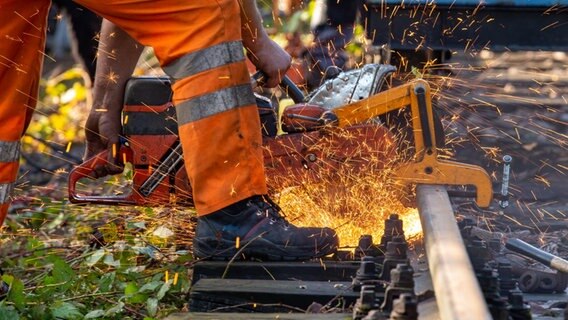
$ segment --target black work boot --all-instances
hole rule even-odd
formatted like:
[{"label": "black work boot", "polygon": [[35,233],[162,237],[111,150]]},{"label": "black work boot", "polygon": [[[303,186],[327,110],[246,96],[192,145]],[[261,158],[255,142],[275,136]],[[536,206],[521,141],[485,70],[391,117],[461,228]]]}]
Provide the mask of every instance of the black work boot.
[{"label": "black work boot", "polygon": [[196,234],[194,241],[194,255],[198,258],[220,259],[224,260],[233,258],[236,254],[247,259],[255,258],[267,261],[296,260],[306,260],[323,256],[333,253],[337,250],[338,240],[336,232],[329,228],[306,228],[297,227],[289,223],[279,213],[280,209],[269,199],[257,196],[239,202],[213,213],[198,218]]}]

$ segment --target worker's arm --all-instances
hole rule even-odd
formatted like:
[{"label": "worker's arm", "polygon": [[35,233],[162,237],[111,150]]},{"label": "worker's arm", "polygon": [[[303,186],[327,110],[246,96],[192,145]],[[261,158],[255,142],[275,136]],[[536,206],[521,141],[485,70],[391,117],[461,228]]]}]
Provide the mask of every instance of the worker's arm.
[{"label": "worker's arm", "polygon": [[[93,91],[93,104],[86,125],[86,135],[87,145],[85,155],[87,159],[107,149],[111,157],[117,153],[119,148],[119,135],[121,131],[121,115],[124,91],[127,80],[130,78],[142,51],[144,47],[139,44],[121,29],[107,20],[102,23],[95,80]],[[122,167],[111,164],[95,169],[97,177],[122,172]],[[109,158],[109,162],[114,159]]]},{"label": "worker's arm", "polygon": [[243,43],[249,58],[259,70],[262,70],[269,78],[266,84],[267,87],[275,87],[281,80],[290,66],[291,62],[291,57],[277,44],[270,38],[263,27],[261,18],[256,5],[256,0],[239,0],[241,7],[241,20]]}]

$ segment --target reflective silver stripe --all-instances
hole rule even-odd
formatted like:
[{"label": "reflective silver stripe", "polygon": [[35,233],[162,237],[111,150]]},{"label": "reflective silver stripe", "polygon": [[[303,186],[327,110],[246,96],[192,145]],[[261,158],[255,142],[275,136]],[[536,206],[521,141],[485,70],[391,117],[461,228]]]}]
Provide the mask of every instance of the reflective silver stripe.
[{"label": "reflective silver stripe", "polygon": [[8,198],[11,194],[12,189],[14,184],[12,183],[3,184],[0,184],[0,204],[2,204],[8,202]]},{"label": "reflective silver stripe", "polygon": [[0,141],[0,162],[14,162],[19,160],[20,141]]},{"label": "reflective silver stripe", "polygon": [[187,54],[164,66],[163,69],[170,77],[176,80],[191,76],[204,71],[232,63],[242,61],[245,59],[243,46],[241,41],[235,41],[231,42],[226,42]]},{"label": "reflective silver stripe", "polygon": [[176,107],[178,125],[181,125],[208,117],[238,107],[255,104],[256,102],[250,83],[242,85],[226,88],[207,94],[190,99],[177,104]]}]

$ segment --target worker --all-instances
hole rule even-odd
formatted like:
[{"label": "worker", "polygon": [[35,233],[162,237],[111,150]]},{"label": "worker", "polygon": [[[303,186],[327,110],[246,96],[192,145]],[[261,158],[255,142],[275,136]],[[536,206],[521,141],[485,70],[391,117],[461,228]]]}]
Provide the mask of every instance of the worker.
[{"label": "worker", "polygon": [[[184,1],[160,0],[76,0],[82,5],[106,19],[102,26],[100,47],[94,89],[95,100],[86,124],[87,142],[86,156],[92,156],[103,150],[116,150],[120,128],[120,116],[124,87],[144,46],[151,46],[164,70],[173,80],[173,96],[186,168],[192,187],[198,219],[193,252],[199,258],[231,258],[237,253],[269,260],[314,258],[333,253],[338,245],[337,235],[331,228],[298,227],[291,224],[282,216],[279,208],[268,198],[263,163],[260,122],[245,62],[244,47],[255,66],[267,74],[267,86],[275,87],[290,65],[290,58],[265,32],[254,0]],[[17,175],[20,138],[28,125],[36,102],[45,36],[45,23],[50,0],[3,0],[0,4],[0,38],[0,86],[2,90],[0,107],[0,224],[4,219],[8,209],[10,193]],[[97,177],[120,171],[109,158],[109,164],[96,168]]]},{"label": "worker", "polygon": [[326,77],[332,77],[337,75],[337,71],[345,68],[348,61],[348,57],[344,47],[352,40],[356,21],[358,13],[363,12],[363,0],[332,0],[315,0],[314,12],[310,23],[310,27],[314,35],[314,41],[310,48],[306,51],[306,58],[310,70],[307,77],[307,82],[308,88],[313,89],[317,88]]}]

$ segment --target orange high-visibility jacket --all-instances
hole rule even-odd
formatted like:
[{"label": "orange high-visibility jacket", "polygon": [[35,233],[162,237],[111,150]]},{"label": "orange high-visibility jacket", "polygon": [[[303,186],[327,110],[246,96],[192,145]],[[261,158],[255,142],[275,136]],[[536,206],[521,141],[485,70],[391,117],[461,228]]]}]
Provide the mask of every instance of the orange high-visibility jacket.
[{"label": "orange high-visibility jacket", "polygon": [[[174,99],[185,162],[192,187],[195,204],[199,215],[207,214],[250,196],[267,193],[261,147],[260,125],[241,40],[240,10],[238,0],[194,1],[164,0],[78,0],[78,2],[116,24],[143,45],[152,46],[165,72],[173,78]],[[36,104],[45,38],[47,14],[50,0],[1,0],[0,5],[0,104],[0,226],[5,217],[18,169],[19,141],[26,129]]]}]

